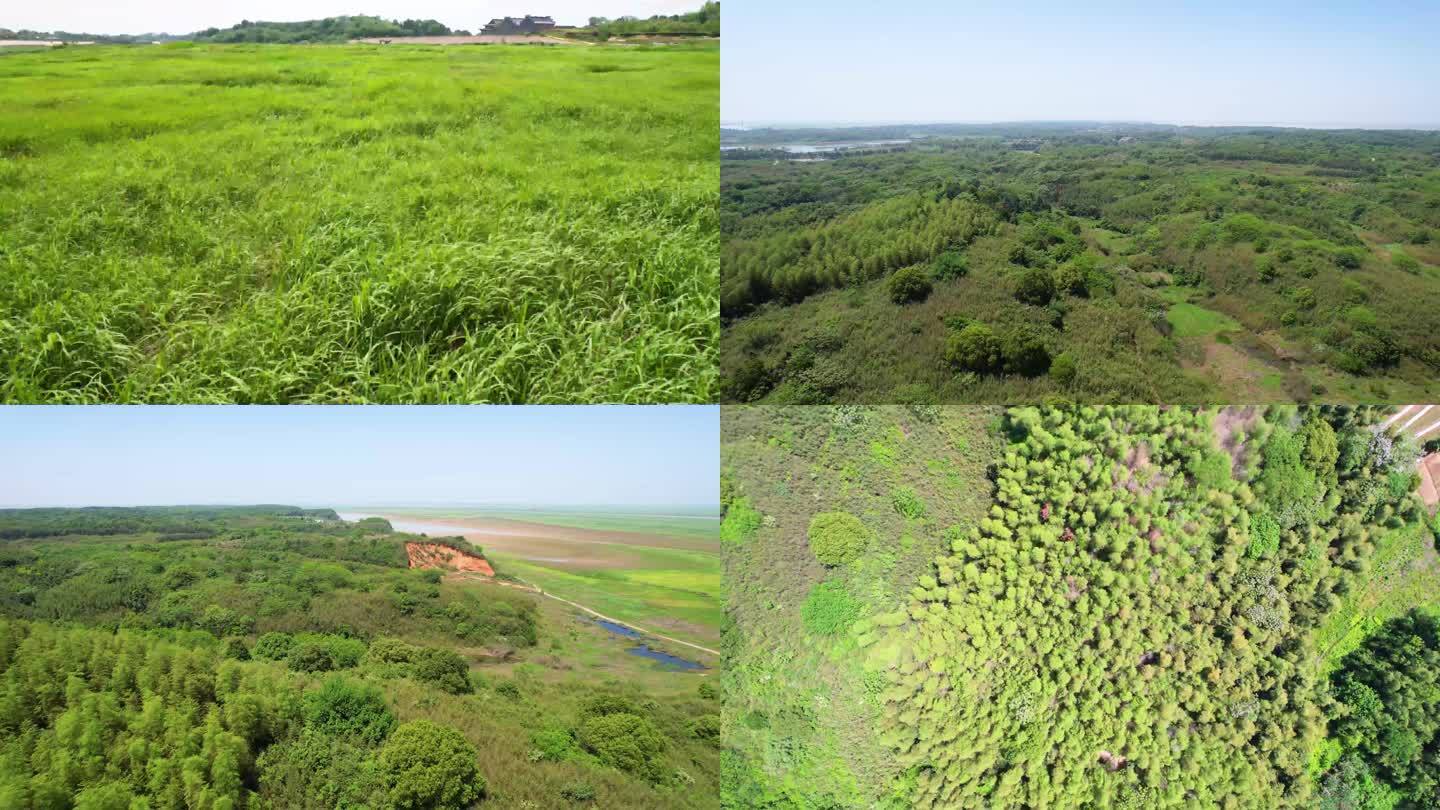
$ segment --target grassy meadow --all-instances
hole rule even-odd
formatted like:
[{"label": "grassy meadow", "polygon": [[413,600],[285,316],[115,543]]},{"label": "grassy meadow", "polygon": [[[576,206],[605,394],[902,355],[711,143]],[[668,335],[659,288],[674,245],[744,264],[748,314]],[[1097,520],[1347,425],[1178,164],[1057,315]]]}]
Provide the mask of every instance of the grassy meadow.
[{"label": "grassy meadow", "polygon": [[626,47],[219,46],[170,45],[149,47],[89,47],[9,54],[0,63],[0,301],[0,400],[12,402],[658,402],[714,400],[716,383],[718,251],[718,45]]}]

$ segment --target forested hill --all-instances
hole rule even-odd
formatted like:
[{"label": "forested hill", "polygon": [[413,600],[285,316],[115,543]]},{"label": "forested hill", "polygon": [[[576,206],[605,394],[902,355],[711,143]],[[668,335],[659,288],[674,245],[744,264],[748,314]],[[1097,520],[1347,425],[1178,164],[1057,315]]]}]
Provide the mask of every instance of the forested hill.
[{"label": "forested hill", "polygon": [[1158,127],[1154,125],[1006,125],[798,130],[727,130],[722,139],[722,366],[728,399],[779,404],[900,401],[1035,402],[1054,395],[1080,401],[1430,401],[1440,354],[1431,314],[1440,302],[1440,132]]}]

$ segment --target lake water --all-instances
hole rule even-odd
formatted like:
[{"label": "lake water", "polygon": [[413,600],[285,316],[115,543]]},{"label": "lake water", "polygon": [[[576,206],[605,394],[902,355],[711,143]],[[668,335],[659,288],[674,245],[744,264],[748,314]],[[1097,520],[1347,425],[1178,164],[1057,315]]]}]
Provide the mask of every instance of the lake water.
[{"label": "lake water", "polygon": [[[654,649],[643,644],[626,650],[628,654],[644,657],[661,663],[669,667],[684,670],[698,670],[707,668],[698,662],[691,661]],[[629,627],[601,619],[595,619],[595,623],[599,625],[611,633],[629,639],[639,639],[644,637],[642,633]]]}]

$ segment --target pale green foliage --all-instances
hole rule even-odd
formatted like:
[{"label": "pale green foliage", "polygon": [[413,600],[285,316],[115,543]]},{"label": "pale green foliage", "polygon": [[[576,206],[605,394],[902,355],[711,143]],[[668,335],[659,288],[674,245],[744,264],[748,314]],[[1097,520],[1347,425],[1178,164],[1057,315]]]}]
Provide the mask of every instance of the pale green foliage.
[{"label": "pale green foliage", "polygon": [[809,525],[808,535],[811,551],[820,562],[832,566],[842,565],[856,559],[871,539],[871,533],[859,519],[849,513],[839,512],[827,512],[814,515]]}]

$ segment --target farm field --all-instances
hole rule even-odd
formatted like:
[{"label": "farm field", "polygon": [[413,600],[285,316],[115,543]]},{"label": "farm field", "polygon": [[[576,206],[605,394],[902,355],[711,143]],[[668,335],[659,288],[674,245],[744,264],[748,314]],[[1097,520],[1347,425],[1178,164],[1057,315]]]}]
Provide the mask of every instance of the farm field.
[{"label": "farm field", "polygon": [[1417,461],[1440,442],[1415,439],[1418,407],[1254,405],[1204,409],[1110,406],[989,408],[916,406],[727,406],[722,412],[724,598],[731,620],[724,637],[722,741],[730,761],[721,778],[725,808],[1003,808],[1044,807],[1424,808],[1440,806],[1433,703],[1440,652],[1440,524],[1418,497]]},{"label": "farm field", "polygon": [[[429,507],[421,509],[379,510],[379,514],[401,529],[437,536],[454,534],[481,548],[509,574],[558,597],[579,603],[600,614],[713,651],[718,647],[722,617],[719,594],[721,577],[717,519],[708,515],[641,516],[586,512],[506,512],[502,518],[469,510]],[[713,655],[703,659],[714,663]]]},{"label": "farm field", "polygon": [[1131,402],[1204,404],[1290,401],[1403,403],[1433,399],[1440,359],[1434,314],[1440,303],[1440,136],[1433,132],[1073,124],[1064,123],[729,130],[722,133],[722,386],[725,401],[781,404]]},{"label": "farm field", "polygon": [[11,402],[387,402],[690,402],[716,398],[718,45],[515,47],[170,44],[144,47],[93,46],[7,54],[0,66],[0,219],[0,400]]},{"label": "farm field", "polygon": [[459,538],[427,538],[394,530],[382,519],[343,521],[330,509],[261,506],[0,510],[0,801],[7,806],[191,806],[370,806],[538,808],[567,806],[716,808],[719,760],[714,661],[683,670],[634,651],[658,646],[612,632],[574,608],[504,583],[514,573],[494,557],[496,579],[408,566],[406,544],[425,543],[466,556],[478,552]]}]

